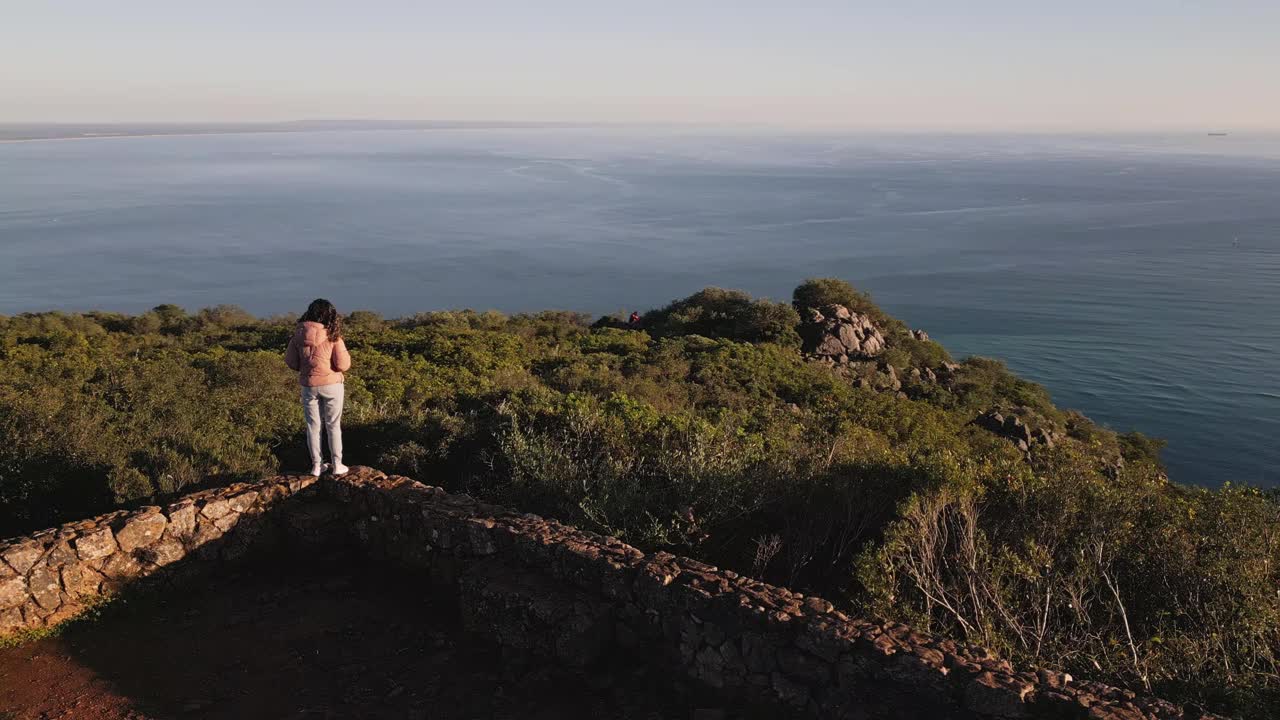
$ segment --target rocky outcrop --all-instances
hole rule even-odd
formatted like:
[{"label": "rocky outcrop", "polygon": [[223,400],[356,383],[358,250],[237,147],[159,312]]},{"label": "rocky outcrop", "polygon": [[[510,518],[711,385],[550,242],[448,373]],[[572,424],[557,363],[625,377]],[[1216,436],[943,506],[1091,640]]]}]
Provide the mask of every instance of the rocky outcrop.
[{"label": "rocky outcrop", "polygon": [[887,364],[881,365],[874,363],[863,363],[857,369],[860,373],[856,382],[860,388],[879,391],[899,393],[903,388],[903,383],[896,368]]},{"label": "rocky outcrop", "polygon": [[[951,387],[961,369],[959,364],[944,362],[934,367],[923,366],[900,369],[891,364],[884,354],[889,345],[884,334],[867,316],[850,310],[843,305],[829,305],[804,310],[805,317],[799,328],[803,354],[809,359],[829,365],[834,371],[862,389],[893,394],[900,398],[918,398],[931,392],[930,386]],[[924,330],[910,330],[910,338],[926,343],[931,340]]]},{"label": "rocky outcrop", "polygon": [[[364,467],[344,477],[323,479],[284,477],[195,494],[168,506],[104,516],[0,543],[0,608],[18,611],[18,626],[43,626],[65,616],[82,599],[145,576],[166,564],[231,560],[266,528],[363,548],[368,557],[418,575],[458,594],[467,628],[517,650],[577,668],[618,655],[690,677],[709,690],[756,702],[765,715],[870,720],[917,717],[987,720],[1026,718],[1117,720],[1195,720],[1209,715],[1049,670],[1021,671],[983,648],[919,632],[903,624],[852,617],[825,601],[664,552],[645,553],[620,541]],[[307,502],[280,502],[292,494]]]},{"label": "rocky outcrop", "polygon": [[1015,414],[1006,415],[994,409],[977,416],[971,423],[1011,441],[1023,452],[1029,452],[1034,447],[1038,446],[1052,449],[1060,439],[1059,435],[1049,427],[1041,426],[1034,429]]},{"label": "rocky outcrop", "polygon": [[808,316],[800,328],[803,352],[812,357],[839,365],[875,358],[882,354],[887,346],[882,333],[867,316],[851,311],[842,305],[829,305],[821,308],[808,310]]},{"label": "rocky outcrop", "polygon": [[[884,333],[867,316],[851,311],[843,305],[829,305],[816,309],[806,309],[807,316],[799,329],[802,340],[802,351],[807,357],[830,365],[861,388],[907,397],[931,384],[951,385],[961,366],[947,361],[935,368],[913,367],[901,370],[886,362],[883,355],[888,346]],[[929,335],[923,330],[911,330],[911,338],[920,341],[929,341]]]}]

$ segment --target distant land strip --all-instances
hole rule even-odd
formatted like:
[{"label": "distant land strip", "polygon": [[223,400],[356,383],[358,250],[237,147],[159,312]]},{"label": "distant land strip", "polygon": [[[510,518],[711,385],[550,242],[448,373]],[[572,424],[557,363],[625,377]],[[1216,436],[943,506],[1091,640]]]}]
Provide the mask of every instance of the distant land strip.
[{"label": "distant land strip", "polygon": [[412,130],[468,129],[516,129],[590,127],[600,123],[487,121],[426,121],[412,122],[365,120],[310,120],[263,123],[0,123],[0,143],[79,139],[94,139],[118,137],[138,137],[341,131]]}]

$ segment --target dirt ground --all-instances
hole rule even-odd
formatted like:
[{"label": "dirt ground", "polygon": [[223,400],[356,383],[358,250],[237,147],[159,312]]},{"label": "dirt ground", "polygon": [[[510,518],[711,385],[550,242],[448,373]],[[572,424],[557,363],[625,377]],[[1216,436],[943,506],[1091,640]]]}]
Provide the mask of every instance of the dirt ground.
[{"label": "dirt ground", "polygon": [[455,611],[427,589],[372,570],[333,575],[336,568],[351,568],[352,560],[329,558],[288,570],[248,569],[204,587],[144,595],[109,607],[99,619],[74,625],[60,636],[0,650],[0,720],[70,718],[82,719],[257,718],[394,718],[398,719],[509,718],[532,720],[559,718],[658,718],[725,717],[718,709],[699,707],[683,685],[635,664],[619,662],[592,670],[589,675],[558,675],[535,662],[504,657],[499,648],[464,634]]}]

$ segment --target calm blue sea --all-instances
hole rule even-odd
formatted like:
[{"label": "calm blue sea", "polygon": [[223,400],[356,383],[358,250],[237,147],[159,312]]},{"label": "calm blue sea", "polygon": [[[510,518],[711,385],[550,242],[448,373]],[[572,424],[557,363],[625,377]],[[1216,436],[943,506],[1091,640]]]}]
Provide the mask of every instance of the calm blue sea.
[{"label": "calm blue sea", "polygon": [[734,287],[782,300],[806,276],[836,274],[869,291],[887,310],[928,331],[958,355],[993,355],[1051,390],[1057,402],[1119,429],[1137,429],[1171,441],[1165,457],[1176,480],[1213,486],[1231,480],[1280,486],[1280,137],[830,135],[708,130],[488,129],[115,138],[0,144],[0,314],[60,308],[141,311],[165,301],[197,307],[232,302],[260,314],[300,311],[313,296],[325,295],[345,309],[368,308],[391,316],[456,306],[509,311],[562,308],[600,313],[654,307],[708,285]]}]

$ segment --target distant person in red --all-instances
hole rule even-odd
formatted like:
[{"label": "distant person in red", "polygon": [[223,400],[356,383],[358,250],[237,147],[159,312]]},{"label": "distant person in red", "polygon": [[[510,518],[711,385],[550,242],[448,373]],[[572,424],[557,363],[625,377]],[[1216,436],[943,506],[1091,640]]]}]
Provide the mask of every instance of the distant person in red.
[{"label": "distant person in red", "polygon": [[634,328],[639,326],[640,324],[641,317],[639,313],[634,310],[630,315],[628,321],[629,326]]},{"label": "distant person in red", "polygon": [[[319,476],[327,470],[336,475],[346,474],[348,467],[342,463],[343,448],[340,424],[344,401],[344,373],[351,368],[351,359],[342,336],[341,318],[332,303],[324,299],[316,299],[299,320],[286,352],[286,364],[299,374],[308,448],[312,461],[311,475]],[[322,463],[321,429],[327,432],[332,463]]]}]

